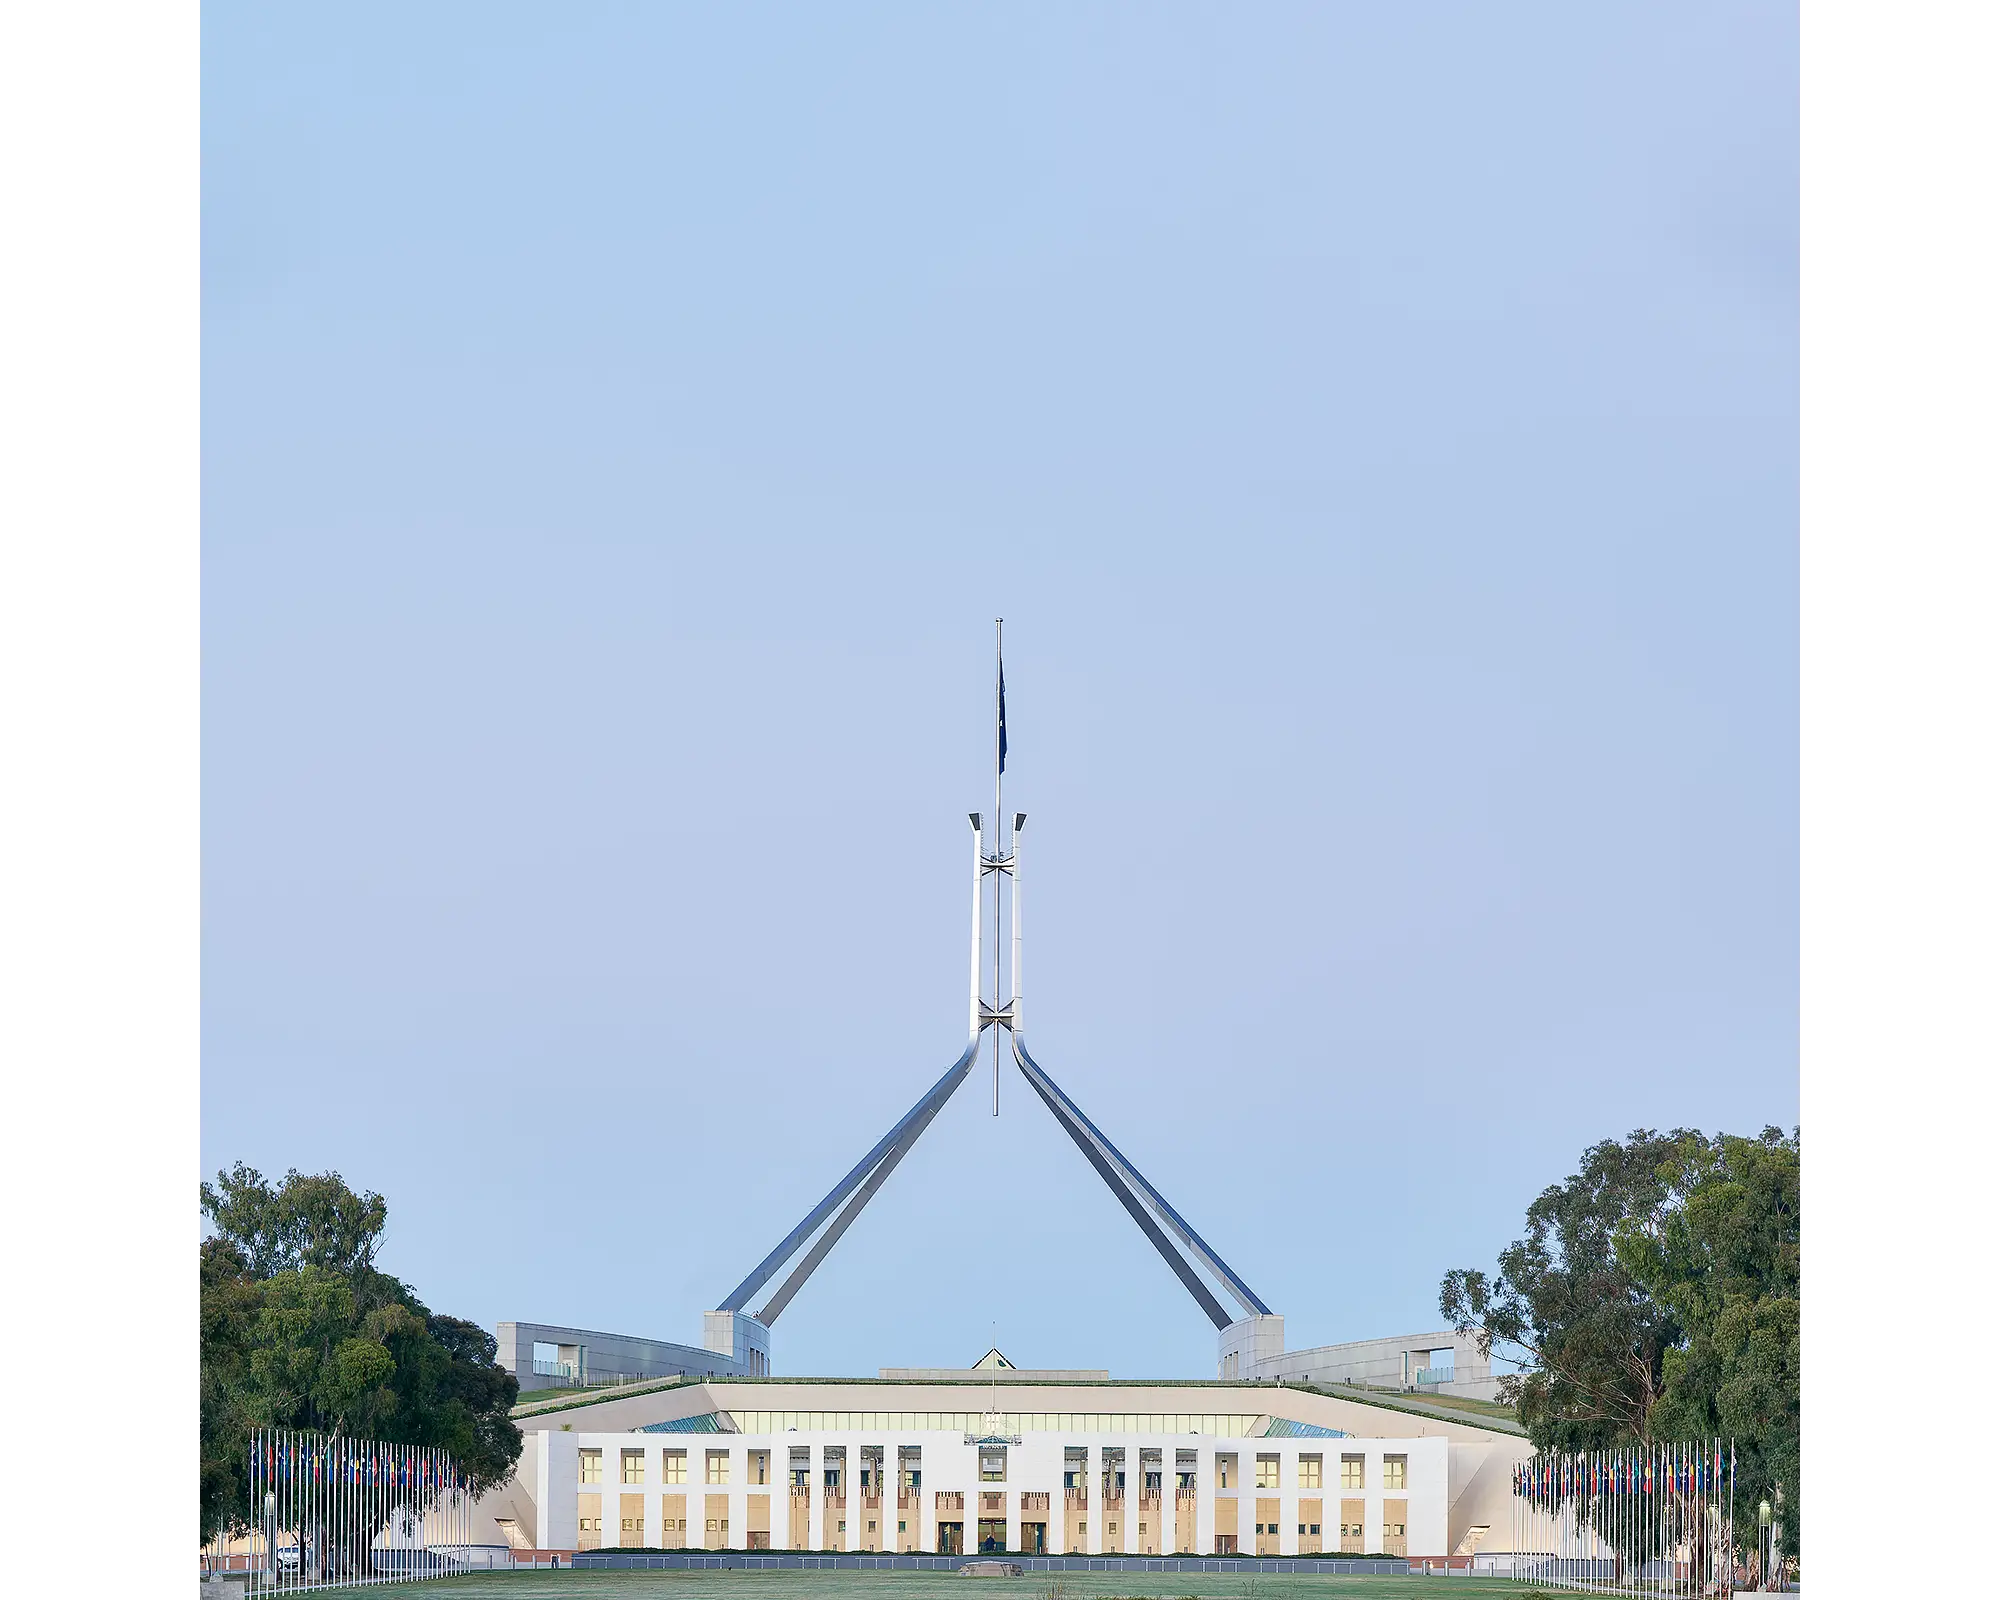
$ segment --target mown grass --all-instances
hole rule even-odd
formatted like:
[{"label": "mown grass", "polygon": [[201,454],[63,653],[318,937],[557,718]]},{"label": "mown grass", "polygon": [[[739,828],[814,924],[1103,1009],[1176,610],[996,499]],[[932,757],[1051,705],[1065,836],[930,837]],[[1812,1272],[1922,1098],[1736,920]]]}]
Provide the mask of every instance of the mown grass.
[{"label": "mown grass", "polygon": [[471,1574],[408,1584],[330,1591],[341,1596],[431,1597],[435,1600],[697,1600],[1437,1600],[1522,1592],[1506,1579],[1408,1576],[1280,1576],[1228,1573],[1098,1573],[1032,1574],[1017,1578],[964,1579],[952,1572],[786,1571],[628,1571],[564,1569]]}]

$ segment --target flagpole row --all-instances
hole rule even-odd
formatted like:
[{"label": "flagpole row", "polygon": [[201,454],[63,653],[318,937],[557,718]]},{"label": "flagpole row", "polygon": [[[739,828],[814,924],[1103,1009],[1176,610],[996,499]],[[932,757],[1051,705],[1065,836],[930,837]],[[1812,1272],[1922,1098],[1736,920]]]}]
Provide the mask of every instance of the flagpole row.
[{"label": "flagpole row", "polygon": [[1514,1467],[1511,1518],[1515,1547],[1510,1569],[1516,1578],[1592,1593],[1648,1595],[1657,1600],[1701,1600],[1733,1592],[1735,1549],[1734,1521],[1735,1449],[1717,1437],[1705,1441],[1657,1440],[1583,1451],[1539,1453]]},{"label": "flagpole row", "polygon": [[[440,1575],[464,1565],[470,1545],[471,1500],[458,1466],[445,1450],[261,1426],[250,1430],[247,1480],[250,1516],[245,1551],[251,1585],[259,1594],[389,1583]],[[219,1540],[209,1547],[226,1556]]]}]

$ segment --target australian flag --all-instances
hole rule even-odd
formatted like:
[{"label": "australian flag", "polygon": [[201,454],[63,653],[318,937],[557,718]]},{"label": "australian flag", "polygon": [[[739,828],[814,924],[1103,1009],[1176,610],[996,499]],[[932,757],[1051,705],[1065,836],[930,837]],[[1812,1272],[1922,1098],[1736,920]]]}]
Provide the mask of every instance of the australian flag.
[{"label": "australian flag", "polygon": [[998,716],[997,739],[997,771],[1004,773],[1008,746],[1005,703],[1004,664],[996,655],[997,675],[997,712]]}]

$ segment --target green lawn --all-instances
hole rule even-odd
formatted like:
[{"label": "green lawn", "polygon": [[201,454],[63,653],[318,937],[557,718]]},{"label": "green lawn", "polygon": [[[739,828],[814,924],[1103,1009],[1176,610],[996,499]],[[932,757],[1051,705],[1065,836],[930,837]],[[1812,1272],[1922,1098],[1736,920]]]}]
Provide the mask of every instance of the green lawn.
[{"label": "green lawn", "polygon": [[408,1584],[324,1592],[350,1596],[408,1597],[417,1600],[633,1600],[829,1600],[1111,1600],[1120,1596],[1149,1600],[1360,1600],[1429,1600],[1522,1592],[1507,1579],[1388,1576],[1298,1577],[1226,1573],[1090,1573],[1030,1575],[1017,1579],[967,1579],[952,1573],[837,1571],[578,1571],[566,1569],[470,1575]]},{"label": "green lawn", "polygon": [[1467,1397],[1414,1393],[1406,1397],[1420,1403],[1463,1412],[1476,1416],[1494,1418],[1511,1423],[1518,1423],[1516,1412],[1510,1405]]}]

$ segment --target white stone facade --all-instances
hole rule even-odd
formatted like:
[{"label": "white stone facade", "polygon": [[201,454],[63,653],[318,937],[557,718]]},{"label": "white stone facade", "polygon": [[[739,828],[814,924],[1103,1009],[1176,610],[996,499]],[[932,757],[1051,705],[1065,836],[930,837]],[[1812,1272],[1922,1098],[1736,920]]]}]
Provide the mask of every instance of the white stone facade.
[{"label": "white stone facade", "polygon": [[[652,1548],[748,1548],[751,1529],[764,1524],[757,1548],[855,1551],[938,1550],[938,1523],[960,1524],[959,1554],[978,1553],[982,1495],[999,1497],[985,1518],[1006,1522],[1006,1550],[1025,1550],[1023,1523],[1044,1524],[1041,1553],[1067,1554],[1078,1544],[1063,1519],[1087,1523],[1083,1554],[1218,1554],[1218,1527],[1233,1527],[1236,1552],[1257,1553],[1260,1502],[1274,1509],[1276,1534],[1268,1555],[1339,1554],[1342,1501],[1364,1507],[1360,1549],[1373,1553],[1400,1542],[1411,1557],[1446,1555],[1450,1445],[1444,1438],[1234,1438],[1150,1432],[1030,1433],[1008,1437],[1003,1480],[981,1479],[981,1446],[960,1432],[794,1431],[772,1434],[543,1432],[533,1435],[516,1483],[533,1503],[533,1545],[541,1550],[578,1548],[579,1494],[597,1494],[602,1522],[596,1541],[605,1549],[621,1544],[614,1507],[640,1500],[644,1530],[622,1542]],[[880,1452],[889,1480],[871,1502],[858,1481],[864,1449]],[[805,1538],[794,1542],[794,1451],[806,1451]],[[1122,1452],[1126,1490],[1114,1502],[1103,1493],[1108,1452]],[[1164,1479],[1154,1500],[1144,1494],[1139,1463],[1157,1450]],[[669,1495],[682,1497],[687,1530],[663,1527]],[[726,1503],[727,1533],[707,1528],[710,1496]],[[1384,1531],[1384,1503],[1396,1506],[1405,1530],[1399,1542]],[[684,1452],[685,1479],[670,1482],[665,1475],[669,1452]],[[1343,1458],[1360,1457],[1359,1487],[1342,1486]],[[899,1481],[913,1450],[922,1479],[913,1492]],[[601,1477],[580,1483],[580,1460],[594,1449]],[[627,1452],[643,1452],[642,1480],[624,1480]],[[708,1482],[711,1454],[726,1458],[726,1484]],[[1065,1483],[1079,1449],[1085,1452],[1081,1484]],[[1319,1487],[1306,1483],[1301,1458],[1317,1459]],[[1182,1496],[1178,1476],[1192,1469],[1194,1494]],[[829,1470],[844,1474],[838,1497],[825,1482]],[[765,1454],[765,1482],[756,1482],[752,1462]],[[1230,1461],[1229,1487],[1222,1487],[1218,1456]],[[1178,1533],[1186,1507],[1193,1512],[1192,1534]],[[1400,1460],[1401,1484],[1391,1477],[1389,1463]],[[1267,1460],[1266,1485],[1259,1487],[1260,1457]]]}]

